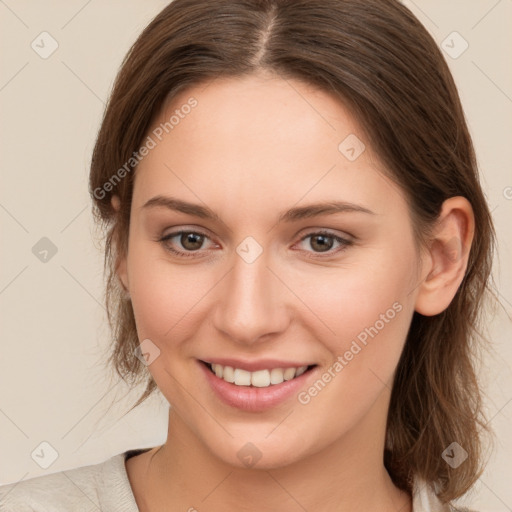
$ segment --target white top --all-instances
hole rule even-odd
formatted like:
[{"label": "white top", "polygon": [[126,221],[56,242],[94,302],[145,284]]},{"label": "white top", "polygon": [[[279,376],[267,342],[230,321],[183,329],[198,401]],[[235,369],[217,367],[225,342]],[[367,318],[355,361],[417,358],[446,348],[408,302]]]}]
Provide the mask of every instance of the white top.
[{"label": "white top", "polygon": [[[118,454],[101,463],[41,476],[11,484],[0,486],[0,512],[81,512],[99,511],[112,512],[139,512],[126,471],[125,459],[150,449],[137,449]],[[450,512],[454,509],[447,505],[442,505],[433,492],[423,481],[416,478],[413,491],[413,512]]]}]

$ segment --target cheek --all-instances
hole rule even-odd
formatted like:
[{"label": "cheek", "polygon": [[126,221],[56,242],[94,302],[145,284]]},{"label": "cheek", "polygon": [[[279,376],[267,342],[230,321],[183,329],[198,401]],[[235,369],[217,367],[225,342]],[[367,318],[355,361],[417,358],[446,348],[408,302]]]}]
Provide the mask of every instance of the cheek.
[{"label": "cheek", "polygon": [[329,329],[332,335],[327,337],[331,352],[339,354],[349,349],[352,341],[358,339],[363,342],[374,337],[387,338],[386,332],[394,339],[393,331],[402,332],[407,329],[407,321],[402,325],[402,317],[408,317],[402,313],[411,309],[414,297],[411,292],[414,288],[414,249],[404,251],[376,251],[365,259],[344,268],[334,269],[324,277],[316,276],[314,287],[308,287],[303,293],[311,310],[317,312],[318,316]]},{"label": "cheek", "polygon": [[149,244],[142,242],[131,245],[128,260],[128,268],[131,298],[139,336],[141,340],[145,338],[154,339],[156,343],[161,343],[165,340],[166,345],[173,339],[183,338],[188,336],[189,325],[201,300],[214,285],[215,281],[208,270],[200,272],[192,265],[172,265],[160,250]]},{"label": "cheek", "polygon": [[[365,414],[386,386],[391,389],[393,375],[402,351],[414,309],[414,295],[415,251],[411,244],[410,249],[387,250],[363,262],[359,262],[350,268],[333,273],[331,282],[322,281],[323,286],[309,296],[311,307],[336,334],[324,336],[322,340],[330,354],[331,360],[326,363],[326,370],[312,388],[306,389],[301,397],[301,403],[315,403],[317,408],[330,412],[337,425],[345,421],[347,428]],[[345,404],[341,409],[339,403]]]},{"label": "cheek", "polygon": [[147,368],[162,393],[172,405],[187,404],[187,395],[179,383],[184,382],[190,369],[184,362],[184,354],[179,354],[188,340],[193,339],[198,324],[196,320],[201,299],[213,285],[208,286],[208,276],[203,272],[200,278],[197,271],[192,270],[193,266],[184,266],[171,265],[165,257],[148,244],[140,243],[131,245],[128,261],[128,267],[131,298],[138,337],[141,342],[147,338],[158,347],[159,354]]}]

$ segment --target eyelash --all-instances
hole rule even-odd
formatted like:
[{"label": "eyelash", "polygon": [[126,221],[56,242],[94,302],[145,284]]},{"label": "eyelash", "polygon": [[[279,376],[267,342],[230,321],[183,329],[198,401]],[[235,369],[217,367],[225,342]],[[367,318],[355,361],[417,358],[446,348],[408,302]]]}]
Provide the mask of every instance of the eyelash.
[{"label": "eyelash", "polygon": [[[311,232],[301,238],[299,242],[302,242],[308,238],[318,235],[326,236],[333,239],[342,245],[338,249],[333,251],[329,250],[324,253],[320,252],[312,253],[315,256],[307,256],[315,259],[333,256],[341,252],[354,243],[350,240],[345,239],[330,232],[323,230],[319,231]],[[183,251],[177,250],[169,246],[166,242],[174,237],[186,234],[193,234],[202,236],[206,238],[210,238],[204,233],[199,231],[185,230],[182,230],[170,233],[156,240],[164,245],[164,249],[178,256],[186,258],[192,258],[196,257],[200,250],[194,251]]]}]

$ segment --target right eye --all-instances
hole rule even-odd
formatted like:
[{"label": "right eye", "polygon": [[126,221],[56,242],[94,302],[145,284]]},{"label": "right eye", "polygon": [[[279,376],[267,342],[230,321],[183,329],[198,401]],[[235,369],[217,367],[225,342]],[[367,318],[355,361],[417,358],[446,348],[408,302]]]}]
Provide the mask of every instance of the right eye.
[{"label": "right eye", "polygon": [[[187,258],[192,257],[199,257],[195,254],[202,248],[205,240],[209,238],[205,233],[189,230],[180,230],[178,231],[169,233],[159,239],[166,250],[178,256]],[[176,249],[176,245],[181,246],[181,248]]]}]

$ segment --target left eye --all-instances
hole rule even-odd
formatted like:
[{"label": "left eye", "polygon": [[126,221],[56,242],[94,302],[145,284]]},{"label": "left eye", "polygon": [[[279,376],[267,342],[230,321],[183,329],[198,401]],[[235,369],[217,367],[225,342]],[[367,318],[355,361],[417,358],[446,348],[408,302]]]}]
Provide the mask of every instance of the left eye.
[{"label": "left eye", "polygon": [[[311,233],[303,237],[300,242],[301,243],[305,242],[308,239],[310,239],[309,246],[314,249],[313,253],[319,254],[328,252],[331,254],[338,252],[351,244],[350,241],[341,237],[328,232],[317,232],[315,233]],[[335,243],[339,244],[338,250],[330,251]]]}]

